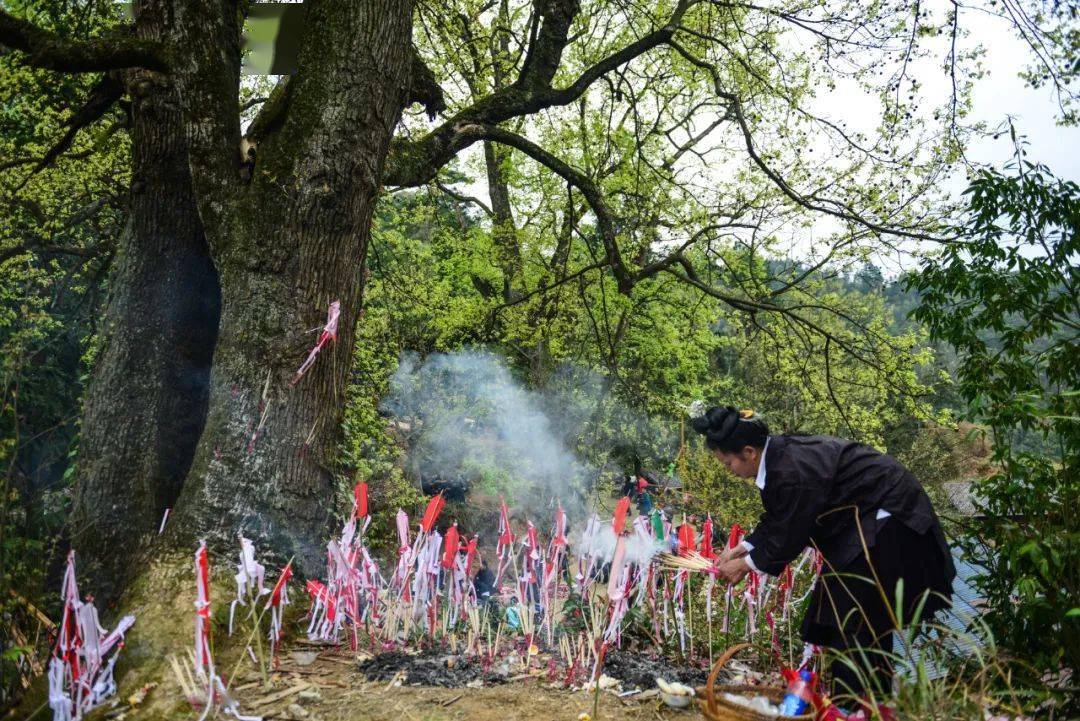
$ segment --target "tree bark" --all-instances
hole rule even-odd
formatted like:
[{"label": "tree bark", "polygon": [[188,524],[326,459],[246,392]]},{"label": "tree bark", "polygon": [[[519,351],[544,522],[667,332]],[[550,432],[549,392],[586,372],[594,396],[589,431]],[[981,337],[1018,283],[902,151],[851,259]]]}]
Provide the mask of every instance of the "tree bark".
[{"label": "tree bark", "polygon": [[[503,273],[503,300],[510,303],[522,272],[521,254],[510,201],[509,184],[504,173],[510,150],[486,140],[483,145],[492,214],[492,238],[495,244],[498,261]],[[493,92],[498,92],[509,83],[504,65],[511,56],[509,31],[510,23],[508,0],[501,0],[490,48]]]},{"label": "tree bark", "polygon": [[[237,533],[250,534],[278,559],[293,555],[304,572],[319,572],[334,506],[336,458],[345,390],[362,294],[363,266],[385,158],[408,94],[412,67],[410,1],[309,2],[305,37],[280,124],[262,137],[250,185],[243,186],[223,208],[214,189],[223,182],[213,162],[194,166],[201,210],[221,276],[223,304],[219,339],[214,358],[207,423],[178,506],[172,541],[183,544],[201,537],[220,549],[234,549]],[[329,343],[303,378],[295,373],[319,337],[331,301],[341,301],[341,316],[336,341]]]},{"label": "tree bark", "polygon": [[503,299],[505,303],[512,300],[518,287],[522,270],[522,263],[516,228],[509,198],[509,187],[503,171],[509,150],[498,146],[492,142],[484,141],[485,162],[492,213],[492,237],[496,250],[498,262],[503,274]]},{"label": "tree bark", "polygon": [[[175,86],[163,76],[135,70],[126,77],[133,104],[130,218],[118,245],[117,256],[109,282],[110,292],[100,333],[103,341],[85,397],[72,512],[69,520],[70,542],[79,554],[80,570],[91,574],[97,596],[112,599],[130,577],[132,557],[156,535],[164,510],[174,504],[190,466],[205,417],[211,364],[220,308],[220,290],[195,204],[190,174],[183,118]],[[157,28],[144,21],[140,34],[154,36]]]}]

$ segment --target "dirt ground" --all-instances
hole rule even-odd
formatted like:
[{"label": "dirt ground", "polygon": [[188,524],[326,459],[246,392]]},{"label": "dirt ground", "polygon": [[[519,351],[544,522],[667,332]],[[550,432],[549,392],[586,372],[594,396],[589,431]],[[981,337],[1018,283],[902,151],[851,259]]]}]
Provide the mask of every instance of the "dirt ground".
[{"label": "dirt ground", "polygon": [[[333,721],[352,719],[427,721],[472,720],[485,721],[525,719],[536,720],[576,720],[581,712],[592,713],[592,695],[581,691],[574,692],[547,688],[537,683],[518,683],[474,689],[469,688],[453,689],[426,687],[400,687],[388,689],[385,685],[368,682],[326,695],[323,702],[310,706],[314,719]],[[692,718],[697,714],[668,710],[656,696],[642,700],[620,699],[613,694],[602,692],[599,707],[599,718],[639,719]]]},{"label": "dirt ground", "polygon": [[[486,684],[479,688],[449,688],[415,685],[398,685],[399,681],[370,681],[361,673],[355,658],[349,653],[331,649],[320,650],[313,663],[301,666],[291,654],[284,654],[280,669],[273,675],[273,689],[263,689],[259,681],[250,675],[242,678],[233,691],[243,714],[260,715],[265,719],[301,719],[305,721],[342,721],[368,718],[374,721],[441,721],[445,720],[510,721],[515,719],[576,721],[581,713],[592,713],[593,693],[562,689],[549,682],[546,672],[520,673],[499,684]],[[652,690],[623,699],[608,691],[601,691],[598,716],[602,719],[689,719],[698,717],[697,713],[668,709]]]}]

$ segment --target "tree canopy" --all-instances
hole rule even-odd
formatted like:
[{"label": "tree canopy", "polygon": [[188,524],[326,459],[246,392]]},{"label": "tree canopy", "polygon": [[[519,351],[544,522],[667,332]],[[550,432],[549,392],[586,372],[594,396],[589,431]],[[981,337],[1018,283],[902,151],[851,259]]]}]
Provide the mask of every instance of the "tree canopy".
[{"label": "tree canopy", "polygon": [[[968,116],[982,56],[964,24],[974,11],[998,16],[1033,50],[1025,78],[1056,93],[1062,122],[1075,122],[1076,32],[1068,3],[925,4],[917,1],[537,0],[307,0],[292,75],[254,80],[243,76],[247,3],[224,0],[139,0],[128,17],[115,3],[18,0],[0,6],[0,340],[3,371],[4,553],[6,582],[42,572],[55,539],[79,548],[103,598],[119,598],[149,563],[165,566],[198,537],[224,549],[240,531],[260,535],[275,558],[296,557],[299,572],[316,567],[342,491],[359,473],[388,498],[412,499],[399,445],[377,409],[400,355],[483,346],[496,350],[527,387],[578,387],[589,408],[577,451],[619,463],[680,461],[697,472],[680,425],[687,403],[701,397],[754,406],[781,428],[843,434],[902,453],[913,447],[912,429],[967,416],[992,427],[1002,467],[1018,462],[1040,479],[1058,479],[1069,452],[1032,460],[1006,451],[1015,425],[1067,438],[1075,389],[1066,334],[1075,330],[1074,186],[1055,182],[1039,165],[1021,164],[1019,181],[971,168],[964,150],[984,130]],[[1018,586],[986,587],[1000,605],[1018,587],[1046,597],[1036,579],[1072,559],[1055,544],[1030,546],[1012,534],[1015,556],[1033,560]],[[925,259],[923,274],[905,290],[878,267],[889,256]],[[964,169],[975,175],[968,197],[949,195],[948,180]],[[1006,493],[995,486],[987,502],[1007,517]],[[858,97],[859,114],[837,101]],[[1003,251],[1012,231],[1025,241]],[[927,67],[947,80],[927,84]]]}]

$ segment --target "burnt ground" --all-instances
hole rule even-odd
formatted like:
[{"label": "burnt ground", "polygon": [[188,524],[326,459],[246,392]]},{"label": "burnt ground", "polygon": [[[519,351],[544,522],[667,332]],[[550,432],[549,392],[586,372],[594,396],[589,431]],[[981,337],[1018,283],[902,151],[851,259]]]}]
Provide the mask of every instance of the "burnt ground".
[{"label": "burnt ground", "polygon": [[505,683],[510,675],[504,667],[486,668],[478,662],[471,662],[459,655],[441,653],[413,654],[403,651],[388,651],[360,661],[358,667],[360,674],[370,681],[401,681],[402,685],[422,685],[455,688],[479,681],[485,685]]},{"label": "burnt ground", "polygon": [[[473,685],[496,685],[527,677],[542,677],[549,682],[557,679],[549,673],[544,675],[539,667],[533,673],[512,675],[505,664],[486,664],[444,652],[412,653],[405,651],[390,651],[361,659],[358,664],[358,670],[365,679],[372,681],[398,682],[405,686],[418,685],[458,688]],[[622,682],[622,688],[628,691],[634,689],[645,691],[655,687],[655,677],[661,677],[669,681],[678,681],[691,686],[703,686],[707,678],[707,670],[699,665],[675,663],[662,657],[613,649],[606,654],[604,674]]]},{"label": "burnt ground", "polygon": [[610,649],[605,657],[604,673],[623,682],[623,687],[628,690],[634,688],[647,690],[655,687],[655,677],[661,677],[668,681],[678,681],[693,687],[704,686],[707,680],[708,670],[700,666],[691,664],[678,664],[661,657],[615,649]]}]

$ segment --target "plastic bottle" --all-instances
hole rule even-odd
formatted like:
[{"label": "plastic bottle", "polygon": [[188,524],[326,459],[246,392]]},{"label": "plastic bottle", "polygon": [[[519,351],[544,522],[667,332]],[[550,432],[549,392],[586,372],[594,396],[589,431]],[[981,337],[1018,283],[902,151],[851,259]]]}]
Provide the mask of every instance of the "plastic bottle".
[{"label": "plastic bottle", "polygon": [[813,676],[812,672],[807,669],[802,669],[790,683],[780,706],[780,714],[784,716],[797,716],[806,714],[811,707],[813,694],[812,686]]}]

